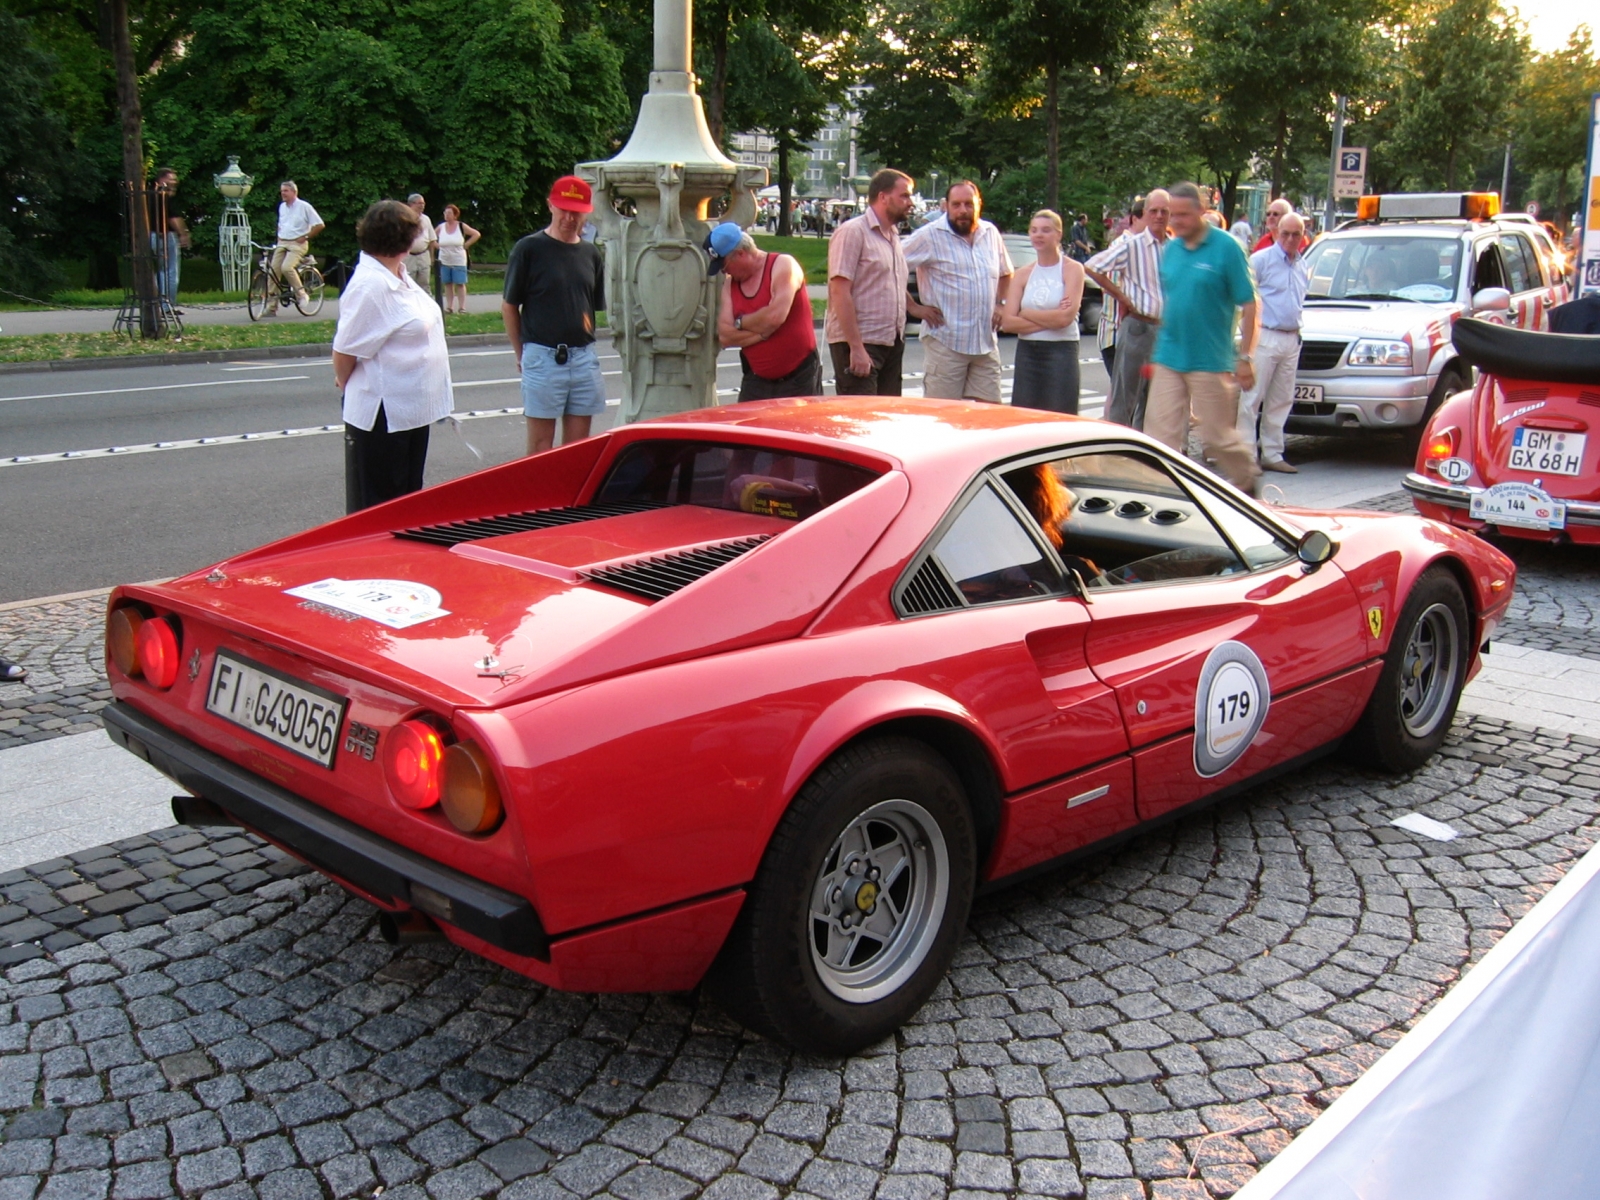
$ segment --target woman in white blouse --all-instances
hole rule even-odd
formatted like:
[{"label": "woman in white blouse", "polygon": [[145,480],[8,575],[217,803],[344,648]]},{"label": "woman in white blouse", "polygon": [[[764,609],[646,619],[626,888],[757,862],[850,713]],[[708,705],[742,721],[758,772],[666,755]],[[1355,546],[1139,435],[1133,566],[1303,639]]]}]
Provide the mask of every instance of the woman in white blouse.
[{"label": "woman in white blouse", "polygon": [[1079,312],[1084,282],[1084,266],[1062,254],[1063,223],[1058,213],[1042,209],[1031,218],[1028,237],[1037,254],[1036,262],[1017,271],[1011,276],[1001,329],[1018,335],[1012,395],[1012,405],[1076,414],[1079,401]]},{"label": "woman in white blouse", "polygon": [[347,511],[352,512],[422,489],[430,425],[453,411],[453,395],[442,313],[432,299],[408,277],[404,263],[420,223],[410,206],[390,199],[373,203],[356,227],[362,255],[340,299],[340,312],[333,345],[334,379],[343,392],[343,416],[345,421]]},{"label": "woman in white blouse", "polygon": [[461,221],[459,206],[448,204],[444,210],[444,222],[436,227],[440,276],[444,288],[445,312],[465,313],[468,276],[468,251],[481,236],[480,232]]}]

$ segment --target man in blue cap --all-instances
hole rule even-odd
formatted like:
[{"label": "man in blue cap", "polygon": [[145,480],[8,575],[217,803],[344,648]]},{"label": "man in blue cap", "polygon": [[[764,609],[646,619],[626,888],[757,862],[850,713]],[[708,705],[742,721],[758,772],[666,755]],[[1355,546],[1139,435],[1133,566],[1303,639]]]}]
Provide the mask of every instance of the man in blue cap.
[{"label": "man in blue cap", "polygon": [[725,222],[715,227],[705,241],[710,275],[724,274],[717,332],[721,345],[740,348],[743,373],[739,401],[822,395],[822,371],[804,270],[793,256],[760,250],[752,238],[737,223]]}]

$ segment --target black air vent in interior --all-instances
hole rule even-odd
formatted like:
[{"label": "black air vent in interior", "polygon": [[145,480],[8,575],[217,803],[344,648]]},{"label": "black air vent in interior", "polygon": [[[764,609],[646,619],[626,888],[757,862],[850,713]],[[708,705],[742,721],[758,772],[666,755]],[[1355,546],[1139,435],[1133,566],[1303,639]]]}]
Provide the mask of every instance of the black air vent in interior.
[{"label": "black air vent in interior", "polygon": [[935,562],[930,558],[925,560],[902,588],[900,605],[906,615],[919,615],[962,608],[962,600]]},{"label": "black air vent in interior", "polygon": [[652,600],[664,598],[769,540],[772,535],[761,535],[692,550],[644,558],[580,573],[585,580]]},{"label": "black air vent in interior", "polygon": [[1105,497],[1096,496],[1087,498],[1080,502],[1079,508],[1083,513],[1098,514],[1109,511],[1115,506],[1113,501]]},{"label": "black air vent in interior", "polygon": [[655,502],[629,501],[542,509],[442,524],[417,527],[396,531],[395,536],[405,539],[423,541],[448,547],[467,542],[640,512],[665,506]]}]

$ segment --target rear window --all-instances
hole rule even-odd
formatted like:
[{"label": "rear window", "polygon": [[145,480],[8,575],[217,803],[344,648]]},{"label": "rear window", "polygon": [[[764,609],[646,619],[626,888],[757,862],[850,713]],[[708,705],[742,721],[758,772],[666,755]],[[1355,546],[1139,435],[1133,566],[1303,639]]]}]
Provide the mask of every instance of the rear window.
[{"label": "rear window", "polygon": [[875,472],[839,461],[749,446],[683,441],[652,440],[631,444],[619,455],[594,498],[593,503],[650,502],[668,505],[688,504],[799,521],[855,492],[876,478]]}]

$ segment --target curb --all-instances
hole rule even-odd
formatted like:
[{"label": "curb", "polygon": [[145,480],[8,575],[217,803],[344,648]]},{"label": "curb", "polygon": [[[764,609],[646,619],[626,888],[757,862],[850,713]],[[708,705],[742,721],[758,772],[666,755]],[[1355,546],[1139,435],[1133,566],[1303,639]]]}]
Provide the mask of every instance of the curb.
[{"label": "curb", "polygon": [[[244,347],[227,350],[183,351],[166,354],[100,356],[29,362],[0,363],[0,375],[20,373],[66,371],[151,365],[178,365],[228,361],[244,357],[270,360],[329,356],[332,352],[331,342],[253,348]],[[467,347],[505,344],[505,333],[458,335],[447,338],[448,345]],[[609,337],[609,330],[600,330],[596,338]]]}]

